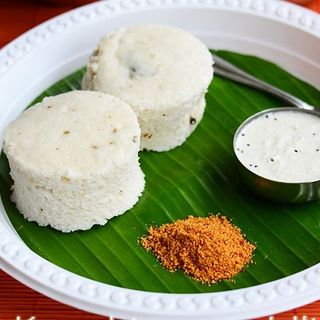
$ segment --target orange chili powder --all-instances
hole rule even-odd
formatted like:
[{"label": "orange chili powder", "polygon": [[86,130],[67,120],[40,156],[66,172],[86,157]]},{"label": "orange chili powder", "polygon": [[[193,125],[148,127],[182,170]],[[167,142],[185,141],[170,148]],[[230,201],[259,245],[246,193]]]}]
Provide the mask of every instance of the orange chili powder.
[{"label": "orange chili powder", "polygon": [[148,230],[149,234],[141,239],[142,246],[148,251],[152,251],[164,267],[172,272],[179,269],[198,281],[205,283],[211,284],[221,280],[229,279],[233,277],[243,270],[246,265],[252,262],[252,256],[255,246],[246,240],[240,229],[234,225],[224,216],[212,215],[204,218],[190,216],[183,220],[178,220],[173,223],[165,224],[157,228],[151,226]]}]

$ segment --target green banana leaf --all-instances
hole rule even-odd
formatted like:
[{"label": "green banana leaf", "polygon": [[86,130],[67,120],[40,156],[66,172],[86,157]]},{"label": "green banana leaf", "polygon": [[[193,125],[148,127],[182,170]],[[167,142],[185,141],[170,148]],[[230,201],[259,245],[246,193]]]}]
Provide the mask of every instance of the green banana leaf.
[{"label": "green banana leaf", "polygon": [[[111,220],[104,226],[95,226],[91,230],[64,234],[49,227],[40,227],[35,223],[26,221],[10,200],[10,186],[11,182],[7,160],[3,154],[0,160],[0,189],[3,203],[10,220],[24,242],[36,253],[57,265],[80,275],[109,284],[128,288],[158,292],[185,293],[212,292],[247,287],[279,279],[310,267],[320,261],[320,201],[302,205],[283,205],[272,203],[256,197],[244,188],[238,175],[237,162],[233,153],[232,141],[235,130],[249,116],[263,109],[283,106],[282,102],[266,94],[215,76],[206,96],[207,105],[203,120],[189,139],[181,146],[169,152],[158,153],[152,152],[140,152],[141,165],[146,177],[146,187],[143,195],[135,207],[124,214]],[[231,281],[223,281],[210,286],[198,283],[179,271],[171,273],[164,269],[150,252],[146,252],[139,244],[139,238],[146,234],[149,225],[159,225],[183,218],[190,214],[206,217],[209,213],[221,213],[232,219],[232,222],[241,228],[249,240],[257,245],[253,263]],[[225,51],[218,51],[217,54],[253,74],[299,97],[312,105],[320,105],[320,92],[271,63],[252,56],[247,56]],[[44,96],[53,95],[79,88],[84,69],[81,69],[50,87],[35,100],[41,100]]]}]

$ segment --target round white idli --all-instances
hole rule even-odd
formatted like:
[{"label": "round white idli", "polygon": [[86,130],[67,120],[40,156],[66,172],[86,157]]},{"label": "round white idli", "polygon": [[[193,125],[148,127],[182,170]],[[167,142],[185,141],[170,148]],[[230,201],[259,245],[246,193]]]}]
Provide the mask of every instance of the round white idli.
[{"label": "round white idli", "polygon": [[205,104],[204,96],[213,76],[212,57],[209,51],[203,43],[188,32],[172,27],[156,25],[143,25],[129,28],[124,28],[102,38],[92,55],[82,82],[82,87],[85,89],[105,92],[118,97],[129,104],[137,114],[141,130],[141,149],[160,151],[165,151],[182,144],[199,123],[203,115]]},{"label": "round white idli", "polygon": [[4,136],[4,149],[9,161],[12,177],[14,181],[12,198],[20,212],[30,221],[35,221],[42,226],[48,225],[64,232],[89,229],[96,224],[103,225],[114,216],[122,214],[136,203],[144,188],[144,176],[139,165],[138,158],[140,131],[136,116],[129,105],[110,95],[89,91],[74,91],[47,98],[24,112],[7,127]]}]

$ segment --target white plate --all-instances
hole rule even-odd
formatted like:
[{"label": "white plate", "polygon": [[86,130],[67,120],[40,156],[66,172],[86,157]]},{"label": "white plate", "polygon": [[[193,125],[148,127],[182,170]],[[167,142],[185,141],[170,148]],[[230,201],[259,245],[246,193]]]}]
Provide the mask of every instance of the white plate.
[{"label": "white plate", "polygon": [[[53,83],[85,64],[89,54],[100,37],[104,34],[121,26],[152,22],[182,27],[190,31],[199,37],[211,48],[229,49],[240,52],[254,54],[278,63],[290,71],[320,88],[320,17],[315,13],[281,1],[269,0],[135,0],[133,1],[104,1],[83,7],[55,18],[33,29],[17,39],[0,51],[0,95],[1,99],[0,112],[1,116],[0,123],[1,132],[7,123],[19,114],[31,100]],[[52,298],[87,311],[124,318],[147,319],[246,319],[275,313],[305,304],[320,298],[320,264],[283,279],[254,287],[224,292],[203,294],[160,294],[131,290],[108,285],[84,278],[62,269],[40,257],[29,249],[18,236],[7,217],[4,209],[1,203],[0,226],[0,265],[8,273],[26,285]]]}]

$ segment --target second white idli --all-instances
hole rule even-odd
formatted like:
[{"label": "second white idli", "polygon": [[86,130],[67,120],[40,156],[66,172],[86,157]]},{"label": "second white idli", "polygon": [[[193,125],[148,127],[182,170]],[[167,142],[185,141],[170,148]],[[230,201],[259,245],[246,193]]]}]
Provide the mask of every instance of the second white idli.
[{"label": "second white idli", "polygon": [[201,121],[205,106],[204,96],[213,76],[212,57],[209,51],[203,43],[188,32],[172,27],[156,25],[143,25],[128,28],[124,28],[102,38],[91,57],[81,86],[85,89],[105,92],[116,96],[130,105],[137,114],[141,130],[141,149],[160,151],[169,150],[183,143],[185,140]]}]

